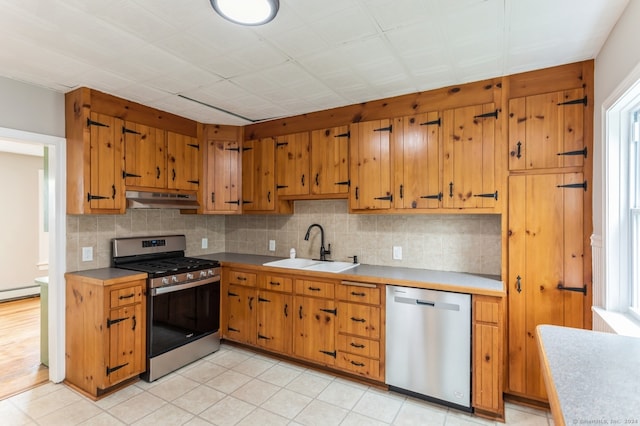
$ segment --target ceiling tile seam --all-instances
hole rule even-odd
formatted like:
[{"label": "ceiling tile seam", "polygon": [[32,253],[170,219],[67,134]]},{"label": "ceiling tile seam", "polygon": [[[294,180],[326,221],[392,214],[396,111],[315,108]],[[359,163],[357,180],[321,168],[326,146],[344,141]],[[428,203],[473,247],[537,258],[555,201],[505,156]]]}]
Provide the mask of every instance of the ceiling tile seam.
[{"label": "ceiling tile seam", "polygon": [[[440,37],[440,41],[445,45],[444,51],[445,51],[444,55],[447,59],[448,64],[450,72],[453,76],[452,81],[463,81],[463,78],[459,75],[458,70],[454,65],[453,57],[451,56],[453,51],[446,43],[446,37],[447,35],[443,27],[443,21],[442,19],[437,22],[436,26]],[[441,5],[442,2],[447,2],[450,0],[439,0],[435,2],[434,7],[436,10],[435,16],[442,16],[443,11]]]}]

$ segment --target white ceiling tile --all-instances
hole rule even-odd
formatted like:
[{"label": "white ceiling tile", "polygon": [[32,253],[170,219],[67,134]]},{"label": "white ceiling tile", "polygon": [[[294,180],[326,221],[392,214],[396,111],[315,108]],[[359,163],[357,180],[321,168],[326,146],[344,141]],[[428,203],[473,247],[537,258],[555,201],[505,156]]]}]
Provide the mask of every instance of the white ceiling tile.
[{"label": "white ceiling tile", "polygon": [[331,45],[335,46],[376,35],[378,31],[368,14],[364,13],[361,8],[354,6],[331,15],[321,18],[314,17],[305,21],[311,28]]}]

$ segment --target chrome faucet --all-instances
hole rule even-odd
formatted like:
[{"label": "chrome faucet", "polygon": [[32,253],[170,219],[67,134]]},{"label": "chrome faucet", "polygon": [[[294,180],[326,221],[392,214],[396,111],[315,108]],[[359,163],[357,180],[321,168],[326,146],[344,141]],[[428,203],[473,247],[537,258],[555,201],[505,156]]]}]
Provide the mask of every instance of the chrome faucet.
[{"label": "chrome faucet", "polygon": [[325,249],[324,242],[324,230],[322,226],[318,224],[313,224],[308,227],[308,228],[304,238],[305,241],[308,241],[310,236],[310,232],[313,227],[318,227],[320,230],[321,237],[320,256],[320,260],[322,261],[326,261],[326,255],[331,254],[330,249],[330,243],[328,249]]}]

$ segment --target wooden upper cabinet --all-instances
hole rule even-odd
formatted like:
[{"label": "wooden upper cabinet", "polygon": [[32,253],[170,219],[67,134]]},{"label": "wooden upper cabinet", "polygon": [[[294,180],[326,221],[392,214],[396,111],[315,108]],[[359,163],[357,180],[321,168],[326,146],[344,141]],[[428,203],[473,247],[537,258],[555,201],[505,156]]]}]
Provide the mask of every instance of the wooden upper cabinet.
[{"label": "wooden upper cabinet", "polygon": [[242,150],[242,197],[243,211],[274,211],[276,206],[275,201],[275,141],[272,137],[262,139],[245,141]]},{"label": "wooden upper cabinet", "polygon": [[91,119],[86,123],[90,134],[90,190],[87,194],[87,201],[91,210],[101,211],[106,210],[118,213],[125,212],[124,188],[122,174],[123,161],[122,138],[118,128],[122,126],[122,121],[116,118],[92,112],[90,115]]},{"label": "wooden upper cabinet", "polygon": [[311,194],[317,195],[330,194],[348,194],[349,190],[349,166],[348,159],[350,134],[348,126],[341,126],[327,129],[315,130],[311,132],[311,171],[310,176],[311,180],[310,185]]},{"label": "wooden upper cabinet", "polygon": [[438,112],[430,112],[395,120],[395,127],[392,137],[394,164],[394,205],[396,209],[435,208],[440,207],[443,196],[439,163],[441,156],[440,140],[441,126],[441,119]]},{"label": "wooden upper cabinet", "polygon": [[275,160],[276,174],[276,189],[279,196],[294,195],[308,195],[310,192],[309,168],[310,164],[310,151],[309,132],[303,132],[282,136],[275,138],[276,156]]},{"label": "wooden upper cabinet", "polygon": [[238,213],[241,211],[240,188],[240,145],[238,140],[208,140],[205,154],[206,158],[206,187],[203,193],[204,209],[203,213],[213,212],[222,213]]},{"label": "wooden upper cabinet", "polygon": [[392,120],[385,119],[358,123],[351,126],[350,156],[350,174],[351,178],[350,199],[350,209],[357,210],[391,209],[393,199],[391,181],[390,146],[391,135],[394,130]]},{"label": "wooden upper cabinet", "polygon": [[588,101],[583,88],[510,99],[509,104],[509,170],[518,170],[569,167],[576,166],[581,167],[588,154],[584,139],[584,117]]},{"label": "wooden upper cabinet", "polygon": [[131,122],[125,122],[121,130],[124,136],[125,164],[125,184],[129,187],[156,188],[167,188],[167,165],[165,131],[157,128]]},{"label": "wooden upper cabinet", "polygon": [[444,149],[443,154],[443,184],[445,191],[443,198],[443,207],[460,209],[465,208],[494,208],[499,195],[497,190],[495,173],[496,125],[498,117],[498,111],[493,102],[482,105],[477,105],[445,110],[443,116]]},{"label": "wooden upper cabinet", "polygon": [[201,170],[202,158],[199,144],[197,139],[192,137],[169,131],[167,134],[167,157],[168,177],[167,186],[169,189],[188,190],[198,190],[201,179]]}]

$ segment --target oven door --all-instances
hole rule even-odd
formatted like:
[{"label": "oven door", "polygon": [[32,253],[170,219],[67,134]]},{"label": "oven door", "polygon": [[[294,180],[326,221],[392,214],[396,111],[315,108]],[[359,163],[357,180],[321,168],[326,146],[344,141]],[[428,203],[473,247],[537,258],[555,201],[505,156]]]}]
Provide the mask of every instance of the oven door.
[{"label": "oven door", "polygon": [[152,288],[148,300],[148,316],[147,339],[148,357],[151,358],[218,331],[220,324],[220,276],[210,278],[182,284]]}]

